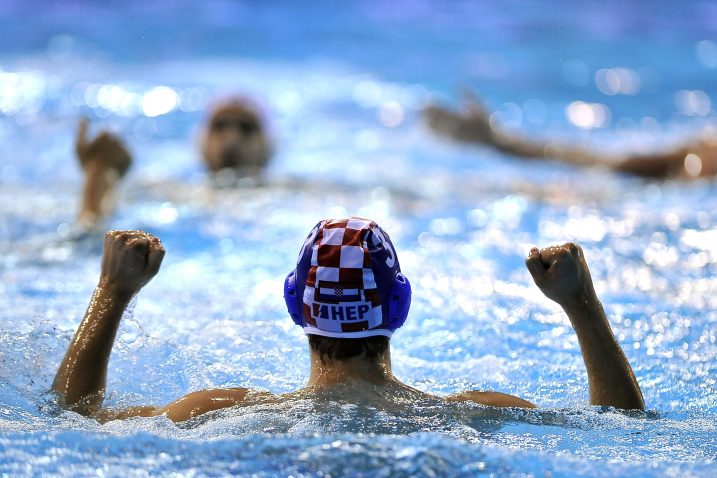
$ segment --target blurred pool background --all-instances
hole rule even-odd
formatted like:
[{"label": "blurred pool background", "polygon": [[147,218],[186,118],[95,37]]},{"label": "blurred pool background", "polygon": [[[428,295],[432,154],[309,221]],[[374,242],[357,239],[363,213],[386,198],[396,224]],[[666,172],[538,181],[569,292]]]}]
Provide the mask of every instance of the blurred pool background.
[{"label": "blurred pool background", "polygon": [[[717,5],[708,1],[558,2],[301,1],[297,2],[29,1],[1,0],[0,11],[0,471],[3,476],[555,476],[714,476],[717,471],[717,352],[717,201],[714,181],[652,183],[603,171],[519,160],[477,147],[456,145],[432,136],[420,120],[420,109],[431,100],[457,106],[460,88],[468,87],[481,96],[503,124],[539,137],[590,144],[608,151],[654,150],[698,133],[717,119]],[[160,418],[102,424],[56,409],[47,392],[60,359],[86,307],[99,272],[100,238],[65,241],[76,212],[81,176],[71,149],[80,115],[123,136],[137,160],[122,187],[120,207],[107,228],[142,228],[161,236],[168,251],[161,272],[141,294],[123,324],[111,359],[107,404],[165,403],[199,387],[247,385],[281,393],[304,385],[309,369],[305,338],[287,317],[281,297],[282,283],[308,230],[322,217],[356,214],[376,219],[391,235],[415,294],[409,321],[392,339],[395,375],[412,385],[440,396],[471,388],[511,392],[546,407],[532,412],[487,412],[482,408],[425,403],[397,414],[337,403],[303,403],[232,410],[179,426]],[[631,416],[587,406],[587,384],[577,341],[561,311],[532,285],[522,261],[530,247],[569,241],[582,243],[607,313],[642,386],[649,414]],[[255,99],[269,120],[277,152],[268,172],[268,187],[212,189],[199,161],[196,140],[209,103],[236,92]]]}]

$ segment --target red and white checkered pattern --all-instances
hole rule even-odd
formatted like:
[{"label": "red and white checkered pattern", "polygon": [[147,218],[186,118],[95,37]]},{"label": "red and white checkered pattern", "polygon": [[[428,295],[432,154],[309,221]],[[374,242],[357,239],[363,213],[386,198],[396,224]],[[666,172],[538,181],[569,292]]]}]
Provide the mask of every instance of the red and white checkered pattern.
[{"label": "red and white checkered pattern", "polygon": [[373,221],[358,218],[325,221],[320,228],[313,245],[310,265],[303,296],[304,315],[309,333],[312,328],[319,329],[325,335],[334,333],[339,337],[342,333],[367,331],[380,326],[382,322],[381,298],[374,279],[367,241],[368,232],[377,225]]}]

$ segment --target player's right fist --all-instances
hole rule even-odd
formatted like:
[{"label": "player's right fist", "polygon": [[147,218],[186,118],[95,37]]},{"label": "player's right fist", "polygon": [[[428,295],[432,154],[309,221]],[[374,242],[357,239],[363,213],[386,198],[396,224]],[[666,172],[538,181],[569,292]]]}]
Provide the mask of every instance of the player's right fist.
[{"label": "player's right fist", "polygon": [[159,238],[140,230],[115,231],[106,232],[101,268],[100,285],[107,286],[124,293],[135,294],[155,276],[159,269],[165,253],[164,249]]}]

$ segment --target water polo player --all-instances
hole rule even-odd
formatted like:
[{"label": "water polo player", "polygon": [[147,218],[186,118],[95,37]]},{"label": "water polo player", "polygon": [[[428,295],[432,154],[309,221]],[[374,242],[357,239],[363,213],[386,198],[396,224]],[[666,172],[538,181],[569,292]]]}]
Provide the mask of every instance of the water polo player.
[{"label": "water polo player", "polygon": [[[131,299],[158,271],[165,252],[158,238],[141,231],[112,231],[106,234],[100,279],[87,311],[61,363],[52,387],[62,406],[102,421],[138,416],[165,415],[173,421],[182,421],[221,408],[321,397],[371,405],[377,408],[404,406],[433,397],[403,383],[393,375],[391,367],[390,337],[406,320],[410,305],[411,286],[401,271],[396,252],[388,235],[373,220],[352,217],[322,221],[315,226],[302,246],[296,266],[285,279],[284,296],[291,319],[308,335],[310,355],[310,375],[306,386],[294,392],[278,395],[246,388],[208,389],[191,393],[165,406],[141,406],[120,410],[102,409],[108,361],[122,315]],[[543,249],[532,248],[526,262],[528,270],[543,293],[563,307],[577,334],[588,374],[591,404],[628,409],[644,409],[642,394],[628,362],[613,334],[593,287],[589,271],[580,248],[572,243]],[[533,407],[531,403],[514,396],[496,392],[468,391],[444,398],[449,401],[470,401],[488,406]]]},{"label": "water polo player", "polygon": [[258,109],[249,100],[242,98],[232,98],[218,103],[211,109],[211,113],[202,133],[200,148],[204,164],[219,182],[232,182],[232,180],[244,177],[259,177],[263,172],[271,156],[271,148],[266,129],[265,123]]}]

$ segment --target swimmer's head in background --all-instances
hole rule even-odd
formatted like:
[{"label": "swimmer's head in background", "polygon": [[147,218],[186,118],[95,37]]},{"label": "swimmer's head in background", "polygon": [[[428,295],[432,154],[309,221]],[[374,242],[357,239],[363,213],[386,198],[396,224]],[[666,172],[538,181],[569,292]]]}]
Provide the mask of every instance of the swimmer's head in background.
[{"label": "swimmer's head in background", "polygon": [[268,163],[271,153],[265,125],[258,108],[248,100],[241,98],[233,98],[217,103],[212,109],[203,131],[201,149],[204,163],[211,172],[216,173],[222,170],[234,170],[239,176],[260,174]]},{"label": "swimmer's head in background", "polygon": [[324,220],[316,225],[307,238],[300,252],[296,267],[286,278],[284,295],[289,313],[296,324],[302,327],[305,333],[336,338],[360,338],[380,335],[390,337],[405,321],[410,306],[411,290],[409,282],[401,272],[395,250],[388,235],[373,221],[355,217]]}]

